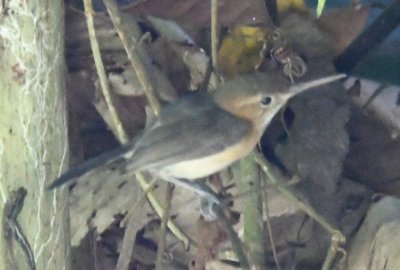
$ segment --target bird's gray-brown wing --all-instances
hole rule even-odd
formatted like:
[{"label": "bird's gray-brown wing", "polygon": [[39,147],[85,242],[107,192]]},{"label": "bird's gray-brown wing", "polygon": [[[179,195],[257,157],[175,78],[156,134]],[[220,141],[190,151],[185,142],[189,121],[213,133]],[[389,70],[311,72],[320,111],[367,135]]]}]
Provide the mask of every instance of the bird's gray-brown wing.
[{"label": "bird's gray-brown wing", "polygon": [[136,144],[135,151],[131,158],[126,164],[128,170],[140,170],[151,169],[172,164],[178,162],[186,160],[191,160],[215,154],[237,143],[245,137],[250,130],[251,126],[250,122],[244,120],[236,117],[217,106],[208,95],[196,94],[185,98],[176,106],[168,107],[161,113],[161,117],[153,123]]},{"label": "bird's gray-brown wing", "polygon": [[82,180],[88,178],[96,178],[103,177],[107,172],[114,171],[118,173],[128,170],[139,170],[167,165],[184,160],[194,159],[215,153],[241,140],[247,134],[251,124],[235,117],[217,106],[207,94],[194,93],[166,107],[161,111],[160,118],[154,120],[142,135],[140,139],[135,142],[131,141],[128,144],[89,160],[66,172],[53,182],[48,188],[52,189],[74,180]]}]

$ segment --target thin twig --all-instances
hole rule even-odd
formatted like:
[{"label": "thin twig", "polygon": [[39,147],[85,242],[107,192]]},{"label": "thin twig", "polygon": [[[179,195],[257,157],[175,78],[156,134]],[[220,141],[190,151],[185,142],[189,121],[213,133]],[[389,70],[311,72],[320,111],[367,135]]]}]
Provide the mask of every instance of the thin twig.
[{"label": "thin twig", "polygon": [[[255,157],[255,161],[260,165],[267,177],[267,178],[279,192],[295,204],[296,207],[306,213],[312,218],[317,221],[320,225],[332,235],[336,235],[339,231],[333,227],[318,213],[311,207],[302,201],[297,198],[284,186],[280,183],[275,175],[271,171],[269,167],[268,163],[260,153],[256,153]],[[341,236],[342,240],[344,241],[345,237]]]},{"label": "thin twig", "polygon": [[161,107],[160,103],[155,93],[155,90],[151,80],[150,76],[137,51],[138,41],[133,39],[133,37],[128,37],[125,30],[126,25],[122,16],[114,0],[103,0],[104,3],[107,9],[113,23],[118,33],[133,68],[137,75],[139,81],[142,86],[151,107],[156,115],[159,115]]},{"label": "thin twig", "polygon": [[[131,216],[128,221],[128,226],[126,227],[121,249],[118,260],[115,270],[128,270],[131,259],[131,257],[135,244],[136,236],[138,231],[147,223],[146,215],[146,211],[137,211],[135,216]],[[145,196],[142,196],[139,205],[143,205],[145,202]]]},{"label": "thin twig", "polygon": [[[334,239],[332,242],[331,246],[329,248],[328,253],[321,269],[322,270],[328,270],[332,269],[332,265],[337,256],[338,252],[342,254],[342,258],[338,261],[336,266],[343,264],[346,259],[347,253],[342,247],[341,249],[341,244],[340,239]],[[339,267],[338,269],[343,269]]]},{"label": "thin twig", "polygon": [[235,252],[238,259],[240,263],[241,269],[250,269],[249,262],[246,255],[245,251],[244,251],[242,243],[233,228],[232,225],[231,221],[228,219],[224,213],[222,207],[221,209],[219,205],[214,205],[213,209],[221,222],[222,222],[225,228],[232,245],[232,247]]},{"label": "thin twig", "polygon": [[[180,229],[176,224],[169,219],[167,223],[168,227],[171,231],[183,244],[186,249],[187,249],[192,245],[196,246],[196,242],[193,239],[183,233]],[[153,192],[149,192],[147,196],[148,199],[150,203],[159,217],[163,217],[163,208]],[[142,174],[136,174],[136,177],[141,187],[145,190],[149,188],[149,184],[145,179]]]},{"label": "thin twig", "polygon": [[166,236],[167,222],[169,219],[169,214],[171,205],[171,201],[173,193],[174,185],[170,183],[168,183],[166,191],[165,206],[164,213],[161,220],[161,224],[159,236],[159,239],[157,247],[156,268],[156,270],[162,270],[162,261],[165,249],[166,240]]},{"label": "thin twig", "polygon": [[266,181],[265,177],[262,178],[264,179],[262,188],[263,192],[263,201],[264,203],[263,208],[265,212],[266,227],[268,234],[274,259],[276,266],[277,270],[281,270],[281,269],[277,254],[276,247],[272,231],[272,229],[270,217],[268,202],[267,192],[266,185]]},{"label": "thin twig", "polygon": [[328,252],[324,265],[324,269],[330,269],[330,267],[337,253],[340,249],[339,247],[345,243],[346,239],[344,235],[338,230],[333,227],[318,213],[310,206],[300,200],[293,195],[286,187],[282,185],[274,174],[270,169],[271,167],[261,154],[256,153],[255,160],[261,167],[266,175],[268,179],[279,192],[288,199],[299,209],[305,212],[309,216],[313,219],[325,229],[331,236],[331,245]]},{"label": "thin twig", "polygon": [[218,0],[211,0],[211,51],[213,70],[218,73]]},{"label": "thin twig", "polygon": [[112,100],[110,93],[110,86],[106,75],[104,66],[102,60],[98,42],[96,38],[93,17],[94,11],[92,5],[92,0],[84,0],[85,15],[87,23],[90,43],[98,76],[99,76],[100,83],[103,95],[107,104],[117,134],[117,138],[121,144],[125,144],[128,140],[126,133],[123,128],[121,121],[119,119],[118,114]]},{"label": "thin twig", "polygon": [[[150,204],[160,218],[164,217],[164,211],[163,207],[158,200],[152,190],[157,179],[157,178],[153,179],[149,184],[141,172],[135,174],[136,179],[143,191],[142,195],[137,200],[128,212],[127,216],[126,216],[122,222],[122,224],[126,224],[125,227],[128,228],[130,227],[129,221],[135,219],[131,218],[131,217],[138,207],[141,200],[147,196]],[[196,246],[196,242],[184,233],[172,220],[168,219],[167,226],[170,230],[182,243],[185,249],[189,249],[190,245]]]},{"label": "thin twig", "polygon": [[131,208],[129,209],[127,213],[124,217],[121,222],[121,226],[124,227],[128,226],[128,223],[130,218],[138,209],[142,200],[148,196],[148,193],[152,191],[154,187],[156,182],[159,179],[155,178],[148,184],[148,187],[144,190],[143,191],[133,204]]},{"label": "thin twig", "polygon": [[377,89],[375,89],[374,93],[370,96],[366,102],[362,105],[361,109],[364,110],[381,94],[386,89],[388,85],[386,84],[380,84]]}]

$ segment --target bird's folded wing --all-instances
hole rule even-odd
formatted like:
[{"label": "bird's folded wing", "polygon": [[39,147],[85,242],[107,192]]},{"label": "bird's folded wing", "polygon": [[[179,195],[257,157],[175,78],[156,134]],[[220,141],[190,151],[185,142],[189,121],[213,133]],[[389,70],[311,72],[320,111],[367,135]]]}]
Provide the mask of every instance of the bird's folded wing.
[{"label": "bird's folded wing", "polygon": [[[135,148],[135,152],[131,159],[126,162],[127,170],[137,170],[156,169],[160,167],[183,161],[197,159],[218,153],[231,146],[240,142],[250,131],[251,127],[251,123],[245,120],[238,118],[222,109],[209,101],[206,106],[201,99],[196,102],[187,101],[179,107],[175,106],[174,110],[179,108],[180,112],[174,112],[178,115],[175,121],[169,117],[171,113],[166,113],[168,124],[165,126],[163,116],[152,124],[137,143]],[[208,98],[199,95],[195,98],[202,99]]]},{"label": "bird's folded wing", "polygon": [[74,180],[80,180],[103,177],[113,171],[118,174],[128,171],[152,169],[182,161],[199,158],[219,152],[244,138],[251,126],[249,122],[238,118],[219,108],[207,94],[192,94],[165,108],[161,111],[160,118],[154,120],[143,134],[140,139],[89,160],[63,174],[47,188],[52,189]]}]

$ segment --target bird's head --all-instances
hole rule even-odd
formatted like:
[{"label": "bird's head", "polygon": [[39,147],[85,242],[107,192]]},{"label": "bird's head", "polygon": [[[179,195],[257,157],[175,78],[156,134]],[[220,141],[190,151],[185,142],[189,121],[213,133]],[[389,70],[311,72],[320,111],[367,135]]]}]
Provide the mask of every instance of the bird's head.
[{"label": "bird's head", "polygon": [[293,97],[310,89],[344,78],[345,74],[338,74],[317,79],[293,84],[283,75],[277,74],[273,74],[255,73],[255,74],[239,76],[233,80],[229,81],[219,88],[213,91],[213,97],[216,103],[225,110],[239,117],[251,121],[262,133],[279,110]]}]

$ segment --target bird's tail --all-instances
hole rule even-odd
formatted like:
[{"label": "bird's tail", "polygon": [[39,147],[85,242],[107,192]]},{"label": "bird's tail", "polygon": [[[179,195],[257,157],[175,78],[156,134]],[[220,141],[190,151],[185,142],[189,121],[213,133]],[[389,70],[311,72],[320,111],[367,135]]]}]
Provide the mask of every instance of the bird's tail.
[{"label": "bird's tail", "polygon": [[82,164],[68,171],[63,174],[51,184],[48,187],[49,190],[59,187],[65,184],[70,182],[75,181],[85,176],[88,176],[97,172],[105,170],[112,170],[110,171],[119,170],[125,163],[126,159],[124,156],[128,150],[126,147],[121,147],[114,150],[107,152],[96,157],[88,160]]}]

